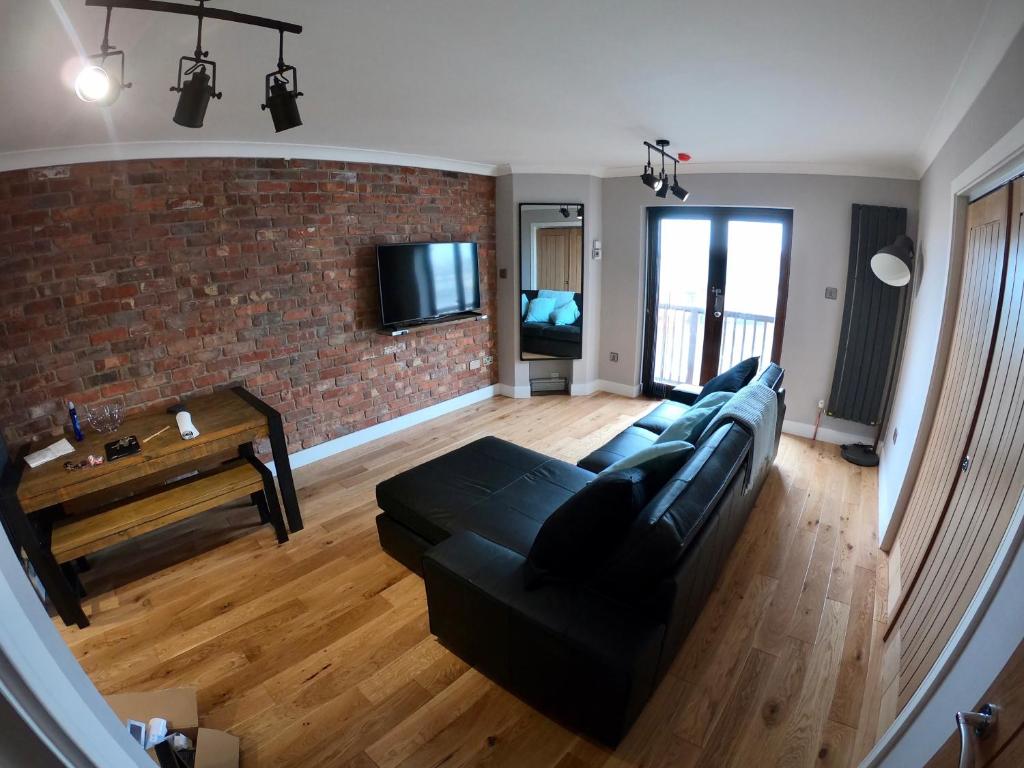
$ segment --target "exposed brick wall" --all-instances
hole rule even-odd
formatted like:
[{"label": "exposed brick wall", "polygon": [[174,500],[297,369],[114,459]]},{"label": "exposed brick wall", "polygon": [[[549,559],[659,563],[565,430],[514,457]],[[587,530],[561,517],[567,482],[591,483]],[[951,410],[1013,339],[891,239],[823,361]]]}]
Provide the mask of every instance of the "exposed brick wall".
[{"label": "exposed brick wall", "polygon": [[495,309],[494,179],[425,169],[334,162],[239,159],[175,159],[74,165],[0,173],[0,425],[11,445],[58,432],[67,424],[65,400],[84,405],[118,400],[132,410],[162,407],[188,396],[240,382],[275,406],[284,416],[291,450],[310,446],[497,382],[497,369],[482,358],[496,355],[494,319],[423,330],[398,338],[380,336],[375,244],[387,242],[473,240],[479,244],[484,311]]}]

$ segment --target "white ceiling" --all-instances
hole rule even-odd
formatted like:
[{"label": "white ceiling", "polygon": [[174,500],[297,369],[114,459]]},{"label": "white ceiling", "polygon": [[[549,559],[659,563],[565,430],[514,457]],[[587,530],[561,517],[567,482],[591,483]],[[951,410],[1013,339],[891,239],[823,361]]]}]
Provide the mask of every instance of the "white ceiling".
[{"label": "white ceiling", "polygon": [[[216,6],[282,18],[306,26],[301,37],[286,36],[286,59],[300,69],[302,127],[276,135],[268,114],[260,112],[264,76],[276,63],[276,32],[214,21],[207,22],[203,41],[216,62],[224,99],[211,103],[204,128],[195,131],[172,124],[177,58],[195,48],[195,22],[189,18],[115,9],[110,41],[126,50],[131,88],[108,110],[80,103],[70,88],[80,44],[88,54],[100,48],[104,11],[77,0],[0,0],[3,77],[0,81],[0,167],[38,165],[42,159],[189,154],[352,155],[341,147],[421,156],[417,164],[492,170],[613,173],[643,164],[642,140],[665,136],[694,157],[693,169],[799,170],[917,177],[970,103],[1016,32],[992,7],[1024,7],[1018,0],[538,0],[309,0],[287,3],[264,0],[213,0]],[[71,147],[69,152],[30,152]]]}]

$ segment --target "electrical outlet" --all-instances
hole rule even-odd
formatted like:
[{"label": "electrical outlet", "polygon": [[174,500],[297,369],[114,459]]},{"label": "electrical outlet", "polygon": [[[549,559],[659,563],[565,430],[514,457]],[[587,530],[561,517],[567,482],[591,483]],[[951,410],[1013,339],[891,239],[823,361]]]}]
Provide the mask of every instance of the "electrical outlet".
[{"label": "electrical outlet", "polygon": [[836,287],[825,287],[825,298],[829,300],[837,300],[838,295],[838,291]]},{"label": "electrical outlet", "polygon": [[477,359],[478,360],[471,360],[469,364],[469,370],[478,370],[481,366],[481,361]]},{"label": "electrical outlet", "polygon": [[610,352],[609,355],[609,361],[612,362],[618,362],[619,358],[619,353],[615,352]]},{"label": "electrical outlet", "polygon": [[489,355],[488,355],[483,358],[483,364],[486,365],[491,365],[493,362],[493,356]]}]

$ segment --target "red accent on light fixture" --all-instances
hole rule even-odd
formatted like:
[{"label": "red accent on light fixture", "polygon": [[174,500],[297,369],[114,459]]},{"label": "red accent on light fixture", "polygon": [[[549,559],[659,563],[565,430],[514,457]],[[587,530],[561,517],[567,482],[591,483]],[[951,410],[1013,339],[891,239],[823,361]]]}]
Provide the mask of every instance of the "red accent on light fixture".
[{"label": "red accent on light fixture", "polygon": [[679,152],[678,157],[679,161],[686,162],[691,160],[691,155],[687,153],[683,152]]}]

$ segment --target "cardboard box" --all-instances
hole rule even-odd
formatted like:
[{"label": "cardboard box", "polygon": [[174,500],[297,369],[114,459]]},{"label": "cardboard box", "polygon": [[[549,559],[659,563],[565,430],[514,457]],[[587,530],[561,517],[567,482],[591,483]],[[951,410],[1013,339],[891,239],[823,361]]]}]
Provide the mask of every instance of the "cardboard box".
[{"label": "cardboard box", "polygon": [[[196,751],[195,768],[237,768],[239,764],[239,740],[229,733],[199,727],[198,709],[195,688],[175,688],[161,691],[117,694],[106,697],[108,703],[121,721],[136,720],[147,724],[154,716],[168,720],[168,732],[181,732],[193,741]],[[150,757],[159,764],[153,750],[149,750]]]}]

